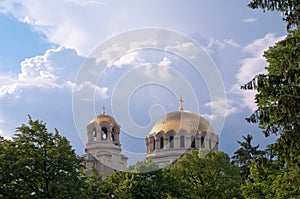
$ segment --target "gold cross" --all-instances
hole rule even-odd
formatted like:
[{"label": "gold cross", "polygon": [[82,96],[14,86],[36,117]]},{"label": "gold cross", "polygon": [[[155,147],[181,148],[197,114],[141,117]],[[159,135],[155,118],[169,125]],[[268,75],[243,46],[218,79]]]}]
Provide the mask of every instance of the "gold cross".
[{"label": "gold cross", "polygon": [[183,105],[182,104],[184,101],[181,96],[179,100],[180,104],[180,108],[179,109],[181,113],[183,110]]},{"label": "gold cross", "polygon": [[102,109],[102,115],[105,115],[105,106],[103,104]]}]

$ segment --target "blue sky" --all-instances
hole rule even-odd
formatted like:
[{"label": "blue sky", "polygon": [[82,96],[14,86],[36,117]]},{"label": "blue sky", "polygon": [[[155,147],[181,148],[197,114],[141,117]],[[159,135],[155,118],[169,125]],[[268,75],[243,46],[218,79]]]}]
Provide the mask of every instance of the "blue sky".
[{"label": "blue sky", "polygon": [[[144,137],[157,119],[168,112],[178,110],[178,96],[183,94],[185,110],[196,112],[212,122],[217,114],[222,112],[226,120],[220,133],[219,149],[231,155],[238,147],[237,140],[241,140],[242,135],[253,134],[255,143],[264,146],[275,138],[265,138],[256,125],[247,124],[244,118],[250,115],[255,108],[253,97],[254,93],[241,91],[238,87],[263,71],[266,63],[262,56],[264,50],[286,36],[284,23],[278,13],[265,13],[247,8],[248,1],[213,1],[192,0],[188,1],[166,0],[141,1],[127,0],[55,0],[51,1],[17,0],[2,0],[0,4],[0,115],[0,135],[9,138],[14,134],[15,128],[28,121],[27,114],[46,122],[50,131],[56,128],[69,139],[78,154],[82,154],[84,150],[85,125],[97,114],[101,113],[101,106],[105,104],[107,113],[113,115],[120,109],[135,127],[135,132],[124,132],[121,139],[123,149],[130,154],[139,154],[132,158],[131,163],[145,152]],[[192,65],[186,58],[166,50],[142,49],[126,52],[122,56],[114,57],[114,51],[107,51],[106,56],[114,58],[103,73],[94,72],[97,82],[86,82],[83,86],[90,88],[94,94],[90,101],[94,111],[85,111],[85,106],[80,109],[85,116],[79,124],[74,117],[80,113],[74,111],[73,91],[77,92],[76,78],[83,66],[97,48],[114,36],[119,36],[128,31],[150,27],[178,32],[202,46],[220,75],[227,99],[212,100],[205,77],[197,76]],[[121,83],[130,77],[130,81],[137,82],[142,73],[153,82],[143,85],[135,85],[135,91],[128,94],[126,89],[120,91]],[[114,104],[113,97],[127,96],[125,107]],[[175,92],[180,88],[194,91],[195,101],[188,93]],[[121,127],[127,128],[126,121],[120,121]],[[170,83],[172,78],[179,78],[176,83]],[[164,42],[164,37],[158,38],[158,42]],[[196,99],[198,107],[193,106]],[[138,68],[141,73],[137,73]]]}]

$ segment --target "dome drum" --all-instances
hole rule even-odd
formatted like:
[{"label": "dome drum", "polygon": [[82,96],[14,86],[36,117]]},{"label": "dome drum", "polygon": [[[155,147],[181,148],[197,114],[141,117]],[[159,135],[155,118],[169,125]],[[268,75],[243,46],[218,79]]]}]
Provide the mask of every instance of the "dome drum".
[{"label": "dome drum", "polygon": [[104,106],[101,114],[93,118],[86,128],[86,131],[88,139],[86,146],[85,155],[82,157],[93,157],[93,160],[88,160],[92,158],[85,158],[83,163],[86,167],[86,173],[90,173],[94,167],[105,179],[109,175],[115,170],[124,170],[126,167],[128,158],[124,155],[120,153],[122,152],[120,141],[120,126],[112,116],[105,114]]},{"label": "dome drum", "polygon": [[116,123],[108,123],[106,120],[102,121],[98,121],[92,120],[88,125],[86,128],[87,133],[88,137],[88,143],[99,142],[107,140],[110,140],[113,144],[118,145],[120,145],[119,134],[120,136],[120,126]]}]

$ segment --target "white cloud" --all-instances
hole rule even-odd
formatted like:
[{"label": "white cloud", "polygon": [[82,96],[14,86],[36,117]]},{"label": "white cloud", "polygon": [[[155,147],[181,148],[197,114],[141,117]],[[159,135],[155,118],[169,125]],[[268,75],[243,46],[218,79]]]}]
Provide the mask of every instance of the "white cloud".
[{"label": "white cloud", "polygon": [[232,86],[231,91],[232,92],[241,96],[242,106],[250,108],[253,112],[256,108],[254,101],[254,97],[257,91],[243,91],[240,89],[241,85],[245,84],[256,76],[257,74],[266,73],[265,67],[267,66],[267,62],[263,56],[264,53],[268,48],[284,38],[284,36],[277,37],[273,34],[267,34],[262,38],[258,39],[249,44],[242,49],[246,57],[240,61],[241,65],[236,75],[237,82]]},{"label": "white cloud", "polygon": [[167,81],[171,79],[172,77],[172,75],[170,73],[170,67],[171,61],[166,57],[164,57],[163,60],[158,63],[158,65],[156,64],[148,63],[144,63],[146,69],[145,70],[145,75],[151,79],[155,79],[157,78],[161,80]]},{"label": "white cloud", "polygon": [[156,63],[151,63],[147,62],[142,58],[139,57],[139,53],[137,52],[132,52],[121,57],[116,61],[112,65],[120,68],[124,65],[132,65],[132,67],[139,67],[143,66],[144,68],[143,73],[144,71],[144,75],[150,79],[154,79],[158,78],[162,80],[170,80],[171,76],[169,69],[170,71],[171,60],[165,56],[160,62]]},{"label": "white cloud", "polygon": [[121,46],[119,46],[115,44],[114,44],[108,48],[105,48],[105,51],[104,49],[99,57],[95,57],[98,59],[96,61],[97,63],[102,62],[104,61],[107,66],[110,67],[112,66],[114,60],[120,56],[120,54],[122,55],[126,55],[126,53],[127,53],[125,48]]},{"label": "white cloud", "polygon": [[119,68],[122,67],[122,65],[126,65],[133,64],[136,62],[137,62],[137,58],[138,54],[137,52],[133,52],[131,53],[130,53],[120,57],[120,58],[112,64],[114,65]]},{"label": "white cloud", "polygon": [[174,45],[172,45],[166,46],[164,50],[174,52],[180,52],[180,55],[190,55],[191,60],[192,59],[194,58],[195,46],[192,42],[175,42]]},{"label": "white cloud", "polygon": [[21,22],[31,25],[33,29],[44,34],[50,42],[75,49],[81,54],[86,55],[94,49],[101,40],[100,38],[105,38],[107,27],[104,27],[105,21],[111,20],[112,17],[107,8],[108,5],[104,4],[100,1],[70,0],[60,0],[44,1],[26,0],[22,1],[16,0],[3,0],[0,4],[0,12],[4,13],[8,13],[12,15]]},{"label": "white cloud", "polygon": [[258,20],[256,19],[258,18],[251,17],[250,18],[246,18],[242,20],[243,22],[248,23],[252,23]]},{"label": "white cloud", "polygon": [[212,51],[213,48],[216,47],[220,50],[222,50],[228,47],[240,48],[240,44],[238,42],[231,38],[232,39],[226,39],[222,41],[221,41],[217,39],[211,39],[209,43],[206,48],[207,48],[208,51]]},{"label": "white cloud", "polygon": [[[63,47],[59,47],[55,49],[50,49],[46,51],[44,55],[41,55],[26,59],[20,63],[21,69],[20,73],[14,76],[0,75],[0,97],[2,96],[16,94],[21,93],[23,89],[30,88],[72,88],[72,81],[75,77],[74,75],[78,68],[81,63],[82,57],[78,56],[75,51],[71,49],[67,49]],[[65,67],[67,64],[68,68]]]},{"label": "white cloud", "polygon": [[164,57],[164,58],[161,62],[160,61],[158,65],[162,67],[170,67],[171,62],[167,57]]},{"label": "white cloud", "polygon": [[104,99],[108,98],[108,97],[107,93],[108,89],[107,87],[100,87],[96,85],[89,81],[84,81],[77,85],[74,85],[74,90],[75,92],[82,91],[84,89],[91,89],[96,91],[96,94],[98,94]]},{"label": "white cloud", "polygon": [[205,114],[203,115],[211,120],[218,118],[216,117],[221,117],[225,116],[226,117],[238,111],[238,108],[235,106],[234,105],[233,101],[228,99],[227,100],[223,99],[217,99],[219,100],[212,101],[205,104],[204,107],[208,107],[212,110],[212,114]]}]

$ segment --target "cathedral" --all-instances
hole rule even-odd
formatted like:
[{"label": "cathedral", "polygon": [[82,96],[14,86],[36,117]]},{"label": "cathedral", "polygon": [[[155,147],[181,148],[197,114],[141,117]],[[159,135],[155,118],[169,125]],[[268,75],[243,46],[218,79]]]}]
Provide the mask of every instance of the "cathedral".
[{"label": "cathedral", "polygon": [[[184,110],[182,104],[183,100],[180,97],[180,106],[179,111],[171,112],[160,118],[153,126],[145,139],[146,149],[146,153],[145,160],[151,160],[159,165],[159,167],[164,167],[176,161],[181,156],[191,150],[195,149],[206,148],[214,151],[218,151],[218,136],[206,120],[198,114]],[[90,172],[94,168],[105,178],[111,174],[114,170],[124,170],[127,166],[127,157],[121,153],[122,151],[119,137],[120,135],[120,126],[113,117],[105,113],[104,106],[102,112],[102,113],[91,120],[86,129],[88,140],[86,144],[85,154],[82,156],[84,160],[83,163],[86,167],[86,172]]]}]

